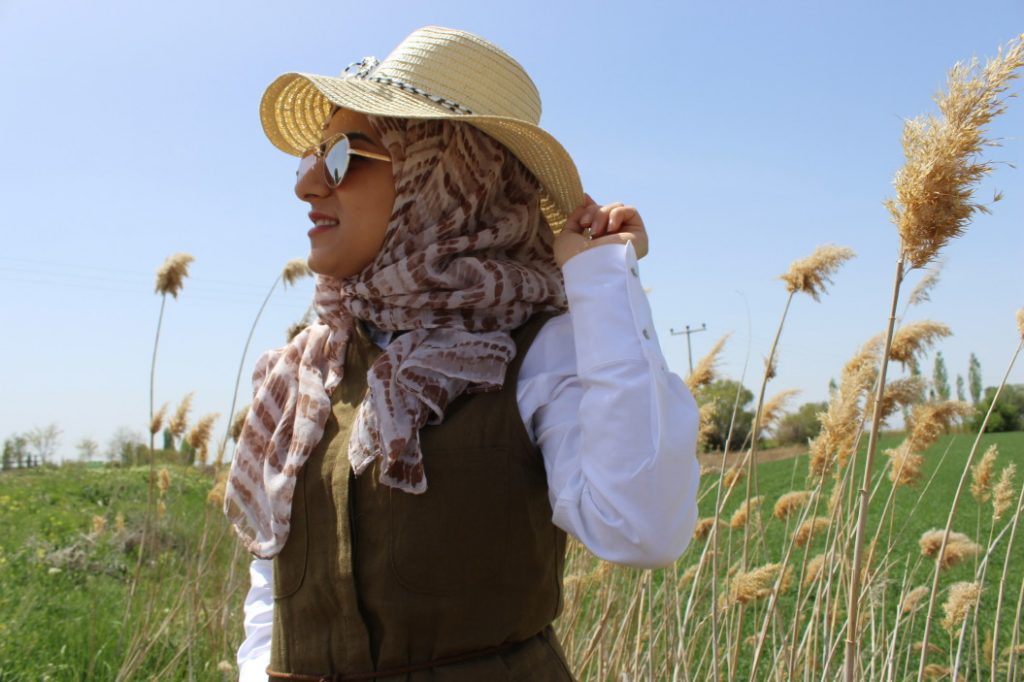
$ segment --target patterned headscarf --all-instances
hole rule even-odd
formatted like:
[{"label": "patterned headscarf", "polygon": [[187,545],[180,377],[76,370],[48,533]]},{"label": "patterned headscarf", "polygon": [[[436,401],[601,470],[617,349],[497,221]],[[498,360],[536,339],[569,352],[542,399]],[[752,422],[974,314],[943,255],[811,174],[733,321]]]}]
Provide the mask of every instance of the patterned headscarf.
[{"label": "patterned headscarf", "polygon": [[253,375],[254,398],[240,435],[226,490],[224,510],[252,554],[267,559],[281,551],[288,536],[296,475],[321,440],[331,408],[331,394],[343,377],[345,352],[356,320],[364,320],[382,330],[407,332],[394,339],[373,364],[367,376],[369,390],[351,431],[348,455],[356,475],[381,458],[380,483],[411,493],[427,490],[418,430],[428,423],[439,423],[449,402],[464,392],[499,388],[516,349],[509,332],[537,312],[565,310],[566,303],[561,273],[552,254],[553,235],[540,216],[538,182],[504,146],[470,125],[453,121],[371,118],[371,123],[391,157],[397,197],[381,249],[374,261],[356,276],[343,279],[318,274],[314,297],[319,319],[281,348],[267,351],[258,359]]}]

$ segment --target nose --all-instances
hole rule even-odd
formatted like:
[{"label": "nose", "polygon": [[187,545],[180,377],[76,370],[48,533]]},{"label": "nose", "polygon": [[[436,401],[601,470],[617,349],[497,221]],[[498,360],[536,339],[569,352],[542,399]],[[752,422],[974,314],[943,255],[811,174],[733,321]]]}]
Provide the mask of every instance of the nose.
[{"label": "nose", "polygon": [[326,196],[330,193],[330,188],[326,183],[321,165],[324,161],[318,158],[314,164],[308,171],[303,174],[298,174],[296,178],[295,189],[295,194],[300,200],[309,201],[314,198],[322,198]]}]

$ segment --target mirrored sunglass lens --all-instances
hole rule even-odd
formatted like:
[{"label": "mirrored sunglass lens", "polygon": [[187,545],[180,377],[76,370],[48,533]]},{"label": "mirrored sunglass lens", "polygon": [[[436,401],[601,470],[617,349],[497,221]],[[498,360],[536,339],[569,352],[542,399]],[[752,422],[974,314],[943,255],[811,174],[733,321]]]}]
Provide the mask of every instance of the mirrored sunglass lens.
[{"label": "mirrored sunglass lens", "polygon": [[312,169],[316,162],[316,156],[312,153],[311,153],[301,158],[297,172],[297,178],[301,179]]},{"label": "mirrored sunglass lens", "polygon": [[347,138],[341,138],[330,149],[325,156],[324,160],[325,164],[325,169],[333,185],[336,186],[342,181],[346,172],[349,161],[349,142]]}]

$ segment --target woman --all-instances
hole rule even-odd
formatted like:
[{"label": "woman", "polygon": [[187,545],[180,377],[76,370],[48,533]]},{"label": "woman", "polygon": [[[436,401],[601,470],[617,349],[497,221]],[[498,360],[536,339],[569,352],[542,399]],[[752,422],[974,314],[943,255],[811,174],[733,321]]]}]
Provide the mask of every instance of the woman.
[{"label": "woman", "polygon": [[243,679],[430,680],[572,680],[551,623],[560,611],[566,531],[603,559],[643,567],[669,564],[686,548],[696,518],[696,405],[680,380],[666,370],[635,263],[647,251],[647,235],[637,210],[617,203],[600,206],[582,193],[575,167],[561,145],[537,126],[541,102],[523,68],[497,47],[470,33],[429,26],[413,33],[381,63],[369,57],[337,77],[287,73],[270,85],[260,106],[264,128],[274,145],[301,158],[295,192],[311,209],[309,268],[318,273],[315,301],[320,318],[283,347],[263,354],[254,371],[254,395],[229,480],[224,510],[254,556],[239,665]]}]

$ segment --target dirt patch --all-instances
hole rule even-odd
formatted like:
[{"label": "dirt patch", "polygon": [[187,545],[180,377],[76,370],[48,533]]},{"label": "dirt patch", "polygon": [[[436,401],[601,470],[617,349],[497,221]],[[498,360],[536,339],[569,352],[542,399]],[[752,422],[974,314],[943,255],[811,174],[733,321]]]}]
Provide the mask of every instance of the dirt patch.
[{"label": "dirt patch", "polygon": [[[758,462],[770,462],[788,459],[800,455],[806,454],[808,450],[806,446],[787,446],[758,451],[756,457]],[[722,463],[722,452],[698,453],[698,459],[702,472],[719,471]],[[725,465],[727,469],[742,461],[747,452],[747,450],[728,453],[725,458]]]}]

